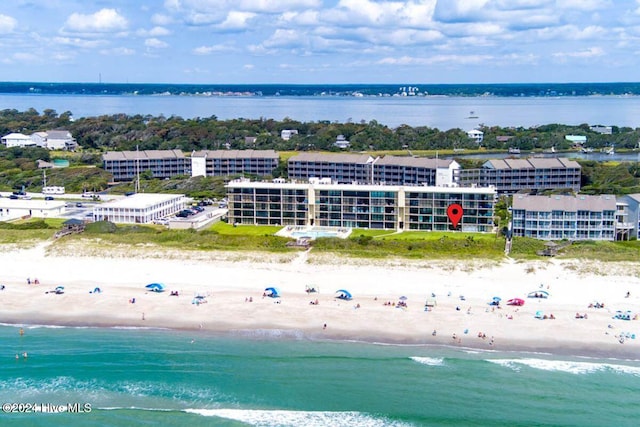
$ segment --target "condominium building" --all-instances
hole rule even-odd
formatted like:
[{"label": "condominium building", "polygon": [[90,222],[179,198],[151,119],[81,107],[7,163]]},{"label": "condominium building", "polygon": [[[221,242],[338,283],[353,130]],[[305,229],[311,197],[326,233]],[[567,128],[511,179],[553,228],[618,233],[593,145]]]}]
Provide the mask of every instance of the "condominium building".
[{"label": "condominium building", "polygon": [[372,183],[373,179],[372,170],[372,165],[376,159],[370,155],[364,154],[305,153],[302,153],[291,157],[288,161],[288,175],[289,179],[304,180],[311,178],[329,178],[333,181],[339,183]]},{"label": "condominium building", "polygon": [[131,196],[101,204],[96,205],[93,212],[94,221],[108,221],[116,223],[150,223],[154,221],[176,213],[185,208],[186,200],[184,195],[168,194],[159,194],[139,193]]},{"label": "condominium building", "polygon": [[228,218],[231,223],[258,225],[295,225],[402,230],[445,231],[454,229],[447,215],[447,208],[454,203],[462,206],[464,212],[456,230],[471,232],[490,232],[494,230],[493,218],[496,193],[493,188],[452,188],[425,186],[409,186],[342,184],[319,182],[304,183],[286,182],[253,182],[246,180],[235,180],[227,184],[228,206]]},{"label": "condominium building", "polygon": [[307,180],[311,178],[328,178],[337,183],[381,184],[396,185],[425,185],[430,186],[439,185],[455,185],[456,176],[460,165],[453,160],[387,155],[381,158],[363,154],[303,153],[290,158],[288,162],[288,175],[290,179]]},{"label": "condominium building", "polygon": [[628,240],[632,238],[636,239],[640,238],[640,194],[631,194],[618,197],[617,212],[617,231],[619,240]]},{"label": "condominium building", "polygon": [[191,163],[189,158],[186,158],[181,150],[147,150],[145,151],[114,151],[106,152],[103,156],[103,166],[105,170],[113,174],[114,181],[123,181],[132,180],[140,173],[151,171],[153,178],[168,178],[180,175],[191,175]]},{"label": "condominium building", "polygon": [[257,176],[271,176],[274,170],[278,167],[279,159],[279,155],[273,150],[250,150],[218,150],[212,151],[206,150],[198,151],[194,151],[191,156],[191,172],[192,176],[230,176],[247,174]]},{"label": "condominium building", "polygon": [[391,185],[416,185],[439,186],[451,186],[456,184],[457,171],[460,169],[460,165],[453,160],[420,157],[400,156],[395,156],[387,155],[374,161],[373,166],[373,182]]},{"label": "condominium building", "polygon": [[459,185],[494,186],[499,193],[510,194],[523,190],[533,190],[566,189],[579,192],[581,184],[581,167],[577,162],[564,158],[531,158],[527,159],[515,159],[489,160],[479,169],[463,169],[459,171]]},{"label": "condominium building", "polygon": [[513,236],[529,237],[544,240],[616,240],[616,217],[617,205],[615,196],[609,195],[592,196],[588,195],[568,196],[564,195],[542,196],[521,195],[517,194],[513,196],[512,214],[513,212],[512,224]]}]

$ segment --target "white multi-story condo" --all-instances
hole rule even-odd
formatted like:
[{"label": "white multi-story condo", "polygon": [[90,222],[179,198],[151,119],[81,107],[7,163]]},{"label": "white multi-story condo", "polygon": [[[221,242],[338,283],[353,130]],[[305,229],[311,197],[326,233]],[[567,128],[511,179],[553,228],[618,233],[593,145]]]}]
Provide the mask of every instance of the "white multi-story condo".
[{"label": "white multi-story condo", "polygon": [[562,195],[540,196],[521,195],[517,194],[513,196],[512,214],[513,212],[512,224],[513,236],[529,237],[542,240],[616,240],[616,220],[617,203],[615,195],[604,195],[596,196],[586,195],[570,196]]},{"label": "white multi-story condo", "polygon": [[402,230],[445,231],[455,228],[446,213],[451,204],[460,204],[464,210],[460,223],[455,229],[470,232],[491,232],[495,229],[493,220],[496,191],[491,187],[472,188],[421,186],[408,186],[345,184],[337,184],[322,180],[307,183],[283,182],[254,182],[247,180],[237,180],[227,183],[228,217],[230,222],[239,224],[316,226]]}]

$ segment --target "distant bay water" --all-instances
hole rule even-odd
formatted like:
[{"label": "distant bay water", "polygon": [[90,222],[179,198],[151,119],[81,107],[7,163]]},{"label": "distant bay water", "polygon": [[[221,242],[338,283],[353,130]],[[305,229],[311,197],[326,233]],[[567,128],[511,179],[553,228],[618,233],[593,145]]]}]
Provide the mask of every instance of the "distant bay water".
[{"label": "distant bay water", "polygon": [[479,125],[509,127],[526,127],[556,123],[571,125],[609,125],[635,128],[640,126],[640,96],[626,94],[616,95],[566,96],[434,96],[371,96],[352,91],[349,95],[324,92],[320,95],[267,95],[257,96],[253,92],[228,94],[175,94],[136,95],[129,92],[120,94],[45,93],[41,92],[15,93],[2,93],[0,84],[0,109],[13,109],[24,111],[33,108],[40,112],[50,108],[58,113],[70,111],[75,118],[117,114],[163,116],[177,116],[187,119],[216,117],[221,120],[236,119],[272,119],[280,121],[286,118],[299,121],[364,122],[376,121],[392,128],[404,125],[415,127],[424,126],[445,130],[457,128],[468,130]]}]

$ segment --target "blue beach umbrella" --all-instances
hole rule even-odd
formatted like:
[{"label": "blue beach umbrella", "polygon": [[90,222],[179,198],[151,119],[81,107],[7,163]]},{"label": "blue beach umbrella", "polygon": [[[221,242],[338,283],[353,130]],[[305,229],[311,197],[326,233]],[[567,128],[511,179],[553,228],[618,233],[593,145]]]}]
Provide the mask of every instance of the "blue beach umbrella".
[{"label": "blue beach umbrella", "polygon": [[163,292],[165,288],[164,284],[160,283],[153,283],[146,285],[146,288],[154,292]]},{"label": "blue beach umbrella", "polygon": [[349,300],[353,299],[352,298],[352,294],[348,291],[343,289],[335,291],[337,295],[336,297],[340,299]]},{"label": "blue beach umbrella", "polygon": [[268,287],[266,288],[265,289],[265,295],[273,298],[277,298],[281,296],[280,295],[278,289],[274,287]]}]

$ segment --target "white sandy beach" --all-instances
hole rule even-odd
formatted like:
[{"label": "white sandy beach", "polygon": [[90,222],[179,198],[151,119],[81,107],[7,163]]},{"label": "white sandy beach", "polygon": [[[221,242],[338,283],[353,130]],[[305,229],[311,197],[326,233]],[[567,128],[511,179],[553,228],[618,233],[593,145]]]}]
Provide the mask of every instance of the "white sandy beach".
[{"label": "white sandy beach", "polygon": [[[613,319],[617,309],[635,315],[640,309],[640,265],[629,263],[603,263],[551,260],[525,262],[381,261],[345,260],[331,256],[316,256],[313,251],[286,255],[158,250],[151,247],[84,254],[82,246],[57,249],[42,245],[27,249],[0,245],[0,283],[6,287],[0,292],[0,322],[10,324],[155,327],[214,331],[273,336],[296,336],[314,339],[338,339],[393,343],[438,344],[485,349],[535,351],[605,357],[636,358],[640,347],[640,321]],[[153,282],[165,283],[166,291],[162,293],[149,292],[144,285]],[[264,288],[275,285],[282,295],[277,299],[263,297]],[[346,289],[354,296],[352,301],[344,301],[334,298],[337,289]],[[537,290],[549,291],[548,299],[527,298],[528,293]],[[520,307],[505,305],[510,298],[523,298],[526,304]],[[438,305],[425,312],[425,302],[433,294]],[[407,308],[398,308],[385,302],[397,303],[402,295],[406,297]],[[205,304],[192,304],[196,294],[207,295]],[[539,320],[533,317],[538,310],[556,319]],[[500,309],[488,304],[494,296],[502,298]],[[57,286],[64,286],[64,294],[51,293]],[[594,302],[604,303],[604,308],[588,308]],[[312,286],[320,292],[308,294],[305,286]],[[38,279],[39,284],[27,284],[27,279]],[[587,318],[575,319],[576,313],[587,314]],[[102,292],[91,293],[98,286]]]}]

